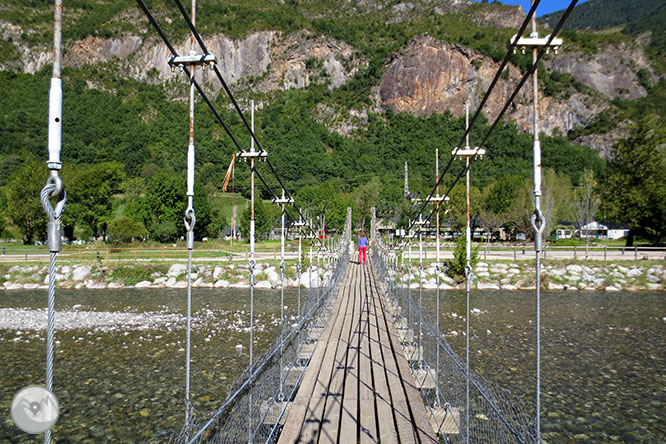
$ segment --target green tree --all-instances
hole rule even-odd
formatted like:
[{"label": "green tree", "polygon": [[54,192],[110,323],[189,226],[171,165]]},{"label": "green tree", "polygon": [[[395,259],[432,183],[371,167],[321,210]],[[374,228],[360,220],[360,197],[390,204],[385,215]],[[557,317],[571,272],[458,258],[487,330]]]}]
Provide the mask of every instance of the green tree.
[{"label": "green tree", "polygon": [[128,217],[122,216],[112,220],[108,225],[109,236],[113,242],[129,242],[138,238],[142,238],[147,235],[148,232],[142,223],[133,220]]},{"label": "green tree", "polygon": [[[255,200],[255,209],[254,213],[255,219],[255,239],[260,240],[267,237],[273,227],[273,224],[270,218],[269,210],[261,200]],[[241,234],[246,241],[249,242],[250,230],[250,222],[251,210],[249,206],[242,212],[240,223],[240,228]]]},{"label": "green tree", "polygon": [[116,162],[104,162],[81,168],[74,175],[74,179],[68,187],[68,196],[82,222],[88,225],[95,236],[101,233],[106,240],[108,222],[112,219],[113,207],[113,195],[121,192],[121,184],[125,178],[124,165]]},{"label": "green tree", "polygon": [[[462,232],[466,224],[467,211],[466,196],[466,185],[459,183],[454,186],[450,193],[449,210],[448,214],[444,218],[450,221],[454,230]],[[480,220],[479,216],[481,209],[481,193],[478,188],[470,185],[470,222],[473,229]],[[440,214],[445,213],[441,209]]]},{"label": "green tree", "polygon": [[40,201],[40,193],[48,176],[46,165],[42,162],[29,161],[11,177],[5,188],[6,202],[6,214],[10,221],[18,227],[24,244],[30,244],[36,239],[45,239],[46,233],[47,218]]},{"label": "green tree", "polygon": [[379,202],[381,187],[381,183],[377,177],[373,176],[371,180],[360,186],[355,191],[355,201],[360,214],[360,226],[364,229],[368,230],[371,210],[372,207],[377,205]]},{"label": "green tree", "polygon": [[[0,235],[1,237],[5,229],[6,225],[6,221],[4,212],[0,214]],[[4,188],[0,188],[0,208],[6,208],[6,201],[5,192]]]},{"label": "green tree", "polygon": [[[594,172],[591,170],[586,170],[583,174],[581,185],[576,192],[576,220],[580,227],[584,226],[594,221],[596,214],[599,209],[600,201],[598,196],[597,183],[594,177]],[[586,255],[589,247],[589,236],[586,232]]]},{"label": "green tree", "polygon": [[518,192],[525,182],[525,178],[521,176],[513,174],[507,174],[496,182],[488,186],[485,192],[484,207],[488,210],[496,214],[502,214],[506,212],[515,198]]},{"label": "green tree", "polygon": [[[146,198],[152,218],[153,227],[169,222],[175,226],[179,236],[183,236],[185,232],[184,218],[187,205],[187,191],[186,178],[184,174],[176,174],[170,169],[164,169],[154,174],[148,182]],[[195,182],[193,204],[196,220],[194,229],[195,239],[199,240],[208,235],[208,227],[211,222],[211,210],[206,189],[200,182]],[[140,211],[137,216],[141,215]]]},{"label": "green tree", "polygon": [[658,244],[666,235],[666,124],[663,119],[652,115],[642,119],[636,124],[628,138],[618,143],[613,152],[613,159],[610,165],[610,173],[603,185],[603,204],[608,216],[615,221],[628,223],[631,231],[627,241],[628,246],[633,245],[634,234],[644,235],[654,244]]}]

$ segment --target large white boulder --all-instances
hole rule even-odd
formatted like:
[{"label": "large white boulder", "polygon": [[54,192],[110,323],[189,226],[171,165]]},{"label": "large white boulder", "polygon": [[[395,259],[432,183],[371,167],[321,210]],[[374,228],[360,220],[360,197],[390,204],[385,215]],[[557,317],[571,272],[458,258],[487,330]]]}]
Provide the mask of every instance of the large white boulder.
[{"label": "large white boulder", "polygon": [[265,281],[260,281],[256,283],[255,284],[255,288],[258,289],[269,289],[273,288],[271,282],[264,280]]},{"label": "large white boulder", "polygon": [[188,267],[184,264],[176,263],[172,265],[171,266],[167,274],[170,277],[177,277],[186,272]]},{"label": "large white boulder", "polygon": [[217,280],[214,285],[215,288],[225,288],[229,287],[230,284],[229,281],[220,279],[222,280]]},{"label": "large white boulder", "polygon": [[91,267],[89,266],[80,266],[73,270],[72,275],[72,279],[75,281],[82,281],[89,277],[91,273]]}]

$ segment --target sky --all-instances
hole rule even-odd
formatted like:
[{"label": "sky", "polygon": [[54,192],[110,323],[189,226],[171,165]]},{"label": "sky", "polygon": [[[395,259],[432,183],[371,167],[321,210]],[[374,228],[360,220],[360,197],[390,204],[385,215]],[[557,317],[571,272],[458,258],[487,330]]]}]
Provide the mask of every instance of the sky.
[{"label": "sky", "polygon": [[[566,0],[542,0],[537,8],[537,15],[538,17],[545,14],[567,8],[570,2]],[[531,4],[531,0],[500,0],[502,4],[513,5],[521,5],[525,12],[529,11]],[[578,4],[584,3],[587,0],[579,0]]]}]

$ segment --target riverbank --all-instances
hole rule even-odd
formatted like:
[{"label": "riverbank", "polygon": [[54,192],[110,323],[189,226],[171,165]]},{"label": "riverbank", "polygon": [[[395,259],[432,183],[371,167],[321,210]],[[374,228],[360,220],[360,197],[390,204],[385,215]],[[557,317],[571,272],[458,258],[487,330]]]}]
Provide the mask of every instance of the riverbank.
[{"label": "riverbank", "polygon": [[[546,263],[542,269],[542,288],[555,290],[662,291],[666,290],[666,267],[661,263],[634,264],[564,263]],[[129,262],[104,265],[73,264],[57,266],[56,280],[58,288],[89,289],[156,288],[185,288],[187,284],[187,268],[185,263],[139,262]],[[524,262],[498,262],[480,262],[475,266],[473,287],[477,289],[535,290],[534,264]],[[196,288],[249,288],[249,269],[247,264],[227,264],[220,265],[198,264],[193,265],[192,285]],[[43,265],[0,266],[0,290],[46,289],[48,284],[48,267]],[[279,263],[259,262],[255,268],[255,287],[264,289],[279,288],[281,284]],[[331,263],[304,267],[301,275],[300,284],[302,288],[317,287],[331,274]],[[293,261],[285,264],[285,288],[298,288],[297,264]],[[427,289],[437,289],[435,264],[431,262],[423,271],[423,286]],[[440,289],[463,289],[465,284],[440,273]],[[404,273],[400,279],[403,285],[419,286],[418,267],[412,265],[411,274]]]}]

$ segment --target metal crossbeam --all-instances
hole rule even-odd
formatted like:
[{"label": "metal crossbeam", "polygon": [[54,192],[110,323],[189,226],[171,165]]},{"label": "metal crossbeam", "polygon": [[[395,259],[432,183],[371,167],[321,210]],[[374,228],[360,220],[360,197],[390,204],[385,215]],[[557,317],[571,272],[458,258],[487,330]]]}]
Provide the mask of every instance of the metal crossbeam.
[{"label": "metal crossbeam", "polygon": [[168,64],[173,68],[176,66],[189,65],[202,65],[212,67],[216,64],[216,58],[214,54],[202,55],[193,54],[189,55],[185,55],[173,56],[168,60]]}]

